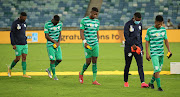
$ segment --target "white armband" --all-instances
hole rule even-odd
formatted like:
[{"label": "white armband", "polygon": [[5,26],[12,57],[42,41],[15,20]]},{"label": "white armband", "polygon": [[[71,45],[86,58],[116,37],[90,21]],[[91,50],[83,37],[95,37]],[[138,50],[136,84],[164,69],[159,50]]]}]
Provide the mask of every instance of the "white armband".
[{"label": "white armband", "polygon": [[85,40],[83,40],[84,45],[86,43],[88,42]]}]

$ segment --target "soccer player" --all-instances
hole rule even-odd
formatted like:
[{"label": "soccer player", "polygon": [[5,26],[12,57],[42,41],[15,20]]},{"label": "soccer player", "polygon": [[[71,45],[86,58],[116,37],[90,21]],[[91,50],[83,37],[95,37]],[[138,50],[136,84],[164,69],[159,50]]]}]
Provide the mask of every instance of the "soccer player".
[{"label": "soccer player", "polygon": [[[157,15],[155,19],[155,25],[149,28],[148,27],[147,33],[145,38],[146,42],[146,58],[149,62],[151,58],[152,60],[153,67],[154,69],[154,73],[151,80],[149,84],[149,88],[150,86],[153,90],[154,88],[154,84],[153,84],[155,80],[157,82],[158,90],[159,91],[163,91],[163,89],[161,87],[160,81],[160,77],[159,72],[160,74],[163,65],[164,57],[164,53],[163,40],[165,40],[165,44],[167,48],[169,53],[172,54],[170,50],[169,43],[167,38],[166,29],[162,26],[163,22],[163,17],[161,15]],[[150,54],[149,56],[148,48],[150,44]]]},{"label": "soccer player", "polygon": [[84,64],[81,72],[79,72],[79,80],[82,85],[83,83],[83,74],[86,70],[90,64],[92,60],[93,81],[92,84],[97,85],[102,85],[100,84],[96,81],[97,69],[97,59],[99,55],[99,34],[98,30],[99,32],[99,27],[100,23],[98,19],[95,18],[98,16],[98,9],[95,7],[93,7],[91,11],[89,16],[83,18],[80,23],[80,33],[83,43],[84,50],[85,52],[86,63]]},{"label": "soccer player", "polygon": [[54,17],[50,22],[49,20],[46,24],[45,22],[44,30],[45,36],[47,40],[47,45],[46,43],[48,55],[50,60],[50,67],[46,69],[46,73],[47,72],[49,77],[52,78],[51,72],[52,70],[54,80],[58,80],[58,79],[55,72],[55,68],[62,60],[62,54],[60,44],[61,37],[62,23],[60,20],[60,17],[58,15],[54,15]]},{"label": "soccer player", "polygon": [[10,67],[8,67],[8,76],[11,77],[11,73],[12,69],[17,63],[20,59],[22,55],[22,65],[23,73],[23,77],[31,78],[31,76],[26,75],[26,57],[28,53],[28,49],[27,38],[25,32],[26,32],[26,28],[27,26],[25,21],[27,17],[27,14],[25,12],[21,12],[20,17],[12,23],[11,30],[10,34],[11,44],[13,47],[13,48],[15,51],[16,58],[13,60]]},{"label": "soccer player", "polygon": [[125,53],[125,62],[126,64],[124,70],[124,87],[129,87],[128,79],[128,75],[130,66],[132,59],[133,55],[135,58],[137,63],[138,69],[139,74],[141,82],[141,88],[148,87],[148,83],[147,85],[144,81],[143,60],[143,56],[144,52],[143,53],[142,38],[142,23],[140,22],[141,20],[141,14],[138,12],[137,11],[134,15],[134,17],[129,21],[125,24],[124,29],[124,36],[126,41],[125,42],[124,55]]}]

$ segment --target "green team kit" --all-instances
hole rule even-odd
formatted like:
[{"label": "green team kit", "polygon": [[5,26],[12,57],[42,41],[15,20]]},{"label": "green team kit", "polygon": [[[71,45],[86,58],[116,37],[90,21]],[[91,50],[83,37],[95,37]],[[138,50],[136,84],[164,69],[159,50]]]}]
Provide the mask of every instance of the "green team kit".
[{"label": "green team kit", "polygon": [[[54,27],[54,24],[50,21],[48,21],[45,25],[44,29],[44,33],[49,33],[49,36],[54,40],[57,42],[59,41],[59,38],[60,32],[62,29],[62,22],[60,22],[56,25]],[[62,60],[62,56],[61,47],[59,46],[56,48],[53,47],[53,45],[54,43],[48,40],[47,41],[46,46],[47,44],[47,49],[48,55],[50,60],[55,60],[56,57],[56,60]]]},{"label": "green team kit", "polygon": [[[81,20],[80,26],[81,27],[79,28],[84,30],[84,36],[86,41],[87,39],[87,43],[92,49],[92,50],[84,48],[85,53],[85,56],[86,58],[97,57],[99,56],[99,47],[97,35],[97,31],[99,31],[99,27],[100,23],[98,19],[90,19],[89,16],[86,17]],[[83,46],[84,47],[84,43]]]},{"label": "green team kit", "polygon": [[15,54],[17,56],[21,56],[23,54],[28,54],[28,44],[24,45],[16,45]]},{"label": "green team kit", "polygon": [[145,40],[150,42],[150,53],[154,69],[154,73],[156,72],[160,72],[162,68],[163,64],[164,56],[164,52],[163,41],[167,39],[166,29],[163,27],[162,27],[158,29],[153,26],[149,28],[148,27],[147,33],[145,39]]}]

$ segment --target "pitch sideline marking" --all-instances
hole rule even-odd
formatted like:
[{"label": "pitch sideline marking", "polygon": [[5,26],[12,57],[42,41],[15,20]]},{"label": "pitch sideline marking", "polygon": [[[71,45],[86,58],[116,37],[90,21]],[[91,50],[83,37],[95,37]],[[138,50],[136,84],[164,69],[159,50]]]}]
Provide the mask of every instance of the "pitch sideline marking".
[{"label": "pitch sideline marking", "polygon": [[[124,71],[99,71],[98,70],[97,75],[124,75]],[[65,71],[67,72],[56,72],[56,75],[79,75],[79,72],[75,71],[77,72]],[[27,75],[36,76],[44,76],[48,74],[45,72],[27,72]],[[12,74],[10,75],[15,76],[22,76],[23,73],[21,72],[12,72]],[[153,71],[144,71],[144,74],[147,75],[151,75],[155,72]],[[170,71],[161,71],[160,75],[161,73],[161,75],[165,74],[166,75],[170,75]],[[138,72],[139,71],[129,71],[130,74],[135,75],[139,75]],[[92,75],[93,74],[92,71],[87,71],[83,74],[86,75]],[[0,76],[8,76],[7,72],[0,72]]]}]

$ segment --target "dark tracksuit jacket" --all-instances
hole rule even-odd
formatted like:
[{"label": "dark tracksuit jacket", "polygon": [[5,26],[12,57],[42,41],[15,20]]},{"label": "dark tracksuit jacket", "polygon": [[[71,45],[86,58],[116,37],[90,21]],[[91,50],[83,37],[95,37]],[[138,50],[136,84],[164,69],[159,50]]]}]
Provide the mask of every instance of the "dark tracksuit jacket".
[{"label": "dark tracksuit jacket", "polygon": [[26,22],[22,22],[18,19],[16,20],[12,23],[10,35],[11,43],[13,45],[23,45],[27,44],[27,38],[25,34],[26,30],[26,25],[27,27]]},{"label": "dark tracksuit jacket", "polygon": [[124,81],[127,82],[128,80],[128,76],[129,70],[131,63],[133,55],[134,56],[136,60],[138,68],[138,71],[140,76],[141,82],[144,82],[144,78],[143,63],[143,57],[142,52],[139,56],[136,52],[131,52],[131,46],[135,44],[135,45],[140,47],[141,49],[142,50],[143,50],[142,41],[142,25],[141,23],[137,24],[134,23],[133,19],[132,19],[126,23],[124,27],[124,36],[126,41],[125,42],[124,55],[125,53],[125,62],[126,64],[124,70]]}]

